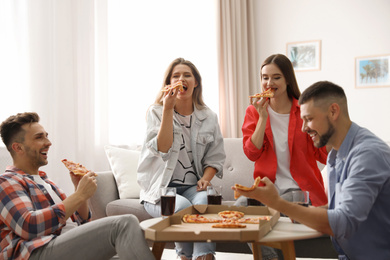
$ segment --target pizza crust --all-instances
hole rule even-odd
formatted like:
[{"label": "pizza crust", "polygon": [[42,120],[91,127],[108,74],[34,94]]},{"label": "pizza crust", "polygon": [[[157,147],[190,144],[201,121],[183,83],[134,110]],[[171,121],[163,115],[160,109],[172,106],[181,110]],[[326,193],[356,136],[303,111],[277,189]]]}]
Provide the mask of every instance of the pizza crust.
[{"label": "pizza crust", "polygon": [[212,228],[244,228],[247,226],[242,224],[236,223],[219,223],[217,224],[212,225]]}]

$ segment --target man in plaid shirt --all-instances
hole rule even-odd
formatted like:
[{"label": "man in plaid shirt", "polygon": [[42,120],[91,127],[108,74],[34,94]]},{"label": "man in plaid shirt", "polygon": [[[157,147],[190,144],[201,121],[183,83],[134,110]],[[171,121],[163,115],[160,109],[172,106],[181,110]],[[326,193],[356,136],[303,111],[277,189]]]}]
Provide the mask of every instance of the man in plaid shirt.
[{"label": "man in plaid shirt", "polygon": [[51,143],[48,138],[48,134],[39,123],[39,116],[35,113],[20,113],[5,120],[0,126],[2,140],[11,154],[14,165],[7,167],[6,172],[0,176],[0,259],[62,259],[66,260],[73,259],[109,259],[117,253],[121,259],[154,259],[144,238],[137,219],[131,215],[125,215],[105,218],[90,222],[91,214],[86,201],[93,195],[97,187],[95,173],[90,172],[83,176],[76,175],[70,172],[70,176],[76,191],[68,197],[64,194],[58,186],[51,182],[43,171],[39,171],[40,167],[47,164],[47,154]]}]

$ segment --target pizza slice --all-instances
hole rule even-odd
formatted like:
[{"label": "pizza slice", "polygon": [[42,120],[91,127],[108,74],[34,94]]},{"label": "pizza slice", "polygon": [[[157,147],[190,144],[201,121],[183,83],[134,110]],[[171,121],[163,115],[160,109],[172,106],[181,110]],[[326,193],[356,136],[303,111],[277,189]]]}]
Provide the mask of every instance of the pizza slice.
[{"label": "pizza slice", "polygon": [[76,175],[84,175],[88,173],[90,171],[82,165],[66,159],[63,159],[62,161],[67,169],[72,172]]},{"label": "pizza slice", "polygon": [[[247,187],[239,184],[235,184],[234,187],[237,189],[245,191],[249,191],[253,190],[259,185],[260,181],[260,177],[258,177],[254,180],[254,184],[250,187]],[[240,197],[241,195],[238,191],[234,190],[234,198],[236,199]]]},{"label": "pizza slice", "polygon": [[247,226],[245,225],[240,223],[236,220],[226,219],[225,218],[222,222],[212,225],[212,228],[244,228]]},{"label": "pizza slice", "polygon": [[251,96],[248,97],[252,98],[272,98],[274,95],[275,89],[269,88],[268,89],[261,93],[257,93]]},{"label": "pizza slice", "polygon": [[232,219],[234,220],[242,218],[245,214],[242,212],[237,211],[225,210],[226,211],[222,211],[218,213],[218,217],[219,216],[224,219]]},{"label": "pizza slice", "polygon": [[188,223],[219,223],[221,220],[213,218],[209,218],[198,214],[185,214],[182,218],[183,222]]},{"label": "pizza slice", "polygon": [[272,218],[268,216],[261,216],[259,217],[252,217],[242,218],[237,220],[238,222],[238,223],[255,224],[259,224],[260,220],[266,220],[268,221]]},{"label": "pizza slice", "polygon": [[176,85],[171,86],[173,85],[167,85],[164,89],[163,87],[162,92],[168,92],[172,90],[177,89],[181,92],[185,91],[184,90],[182,82],[183,81],[179,81],[174,84]]}]

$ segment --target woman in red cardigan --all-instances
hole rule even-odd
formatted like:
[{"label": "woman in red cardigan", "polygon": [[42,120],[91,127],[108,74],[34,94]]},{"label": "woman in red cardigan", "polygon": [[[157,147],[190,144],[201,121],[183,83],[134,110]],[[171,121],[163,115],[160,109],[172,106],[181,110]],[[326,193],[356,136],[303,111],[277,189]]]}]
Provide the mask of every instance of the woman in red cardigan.
[{"label": "woman in red cardigan", "polygon": [[[316,162],[326,163],[327,153],[326,148],[319,149],[314,146],[310,136],[301,131],[302,123],[298,101],[300,94],[293,67],[289,59],[281,54],[276,54],[267,58],[261,66],[261,84],[263,92],[271,87],[274,92],[273,98],[250,98],[250,104],[246,111],[244,122],[242,127],[244,152],[249,159],[255,162],[254,178],[259,177],[267,177],[274,182],[281,195],[286,194],[292,190],[300,190],[309,191],[310,200],[313,206],[327,205],[327,201],[322,176]],[[243,198],[237,204],[245,203]]]}]

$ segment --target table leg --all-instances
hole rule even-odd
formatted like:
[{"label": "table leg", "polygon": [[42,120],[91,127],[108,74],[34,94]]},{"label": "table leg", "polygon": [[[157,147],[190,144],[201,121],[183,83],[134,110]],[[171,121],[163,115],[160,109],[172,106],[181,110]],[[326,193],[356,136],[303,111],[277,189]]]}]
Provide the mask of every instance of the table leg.
[{"label": "table leg", "polygon": [[294,260],[296,259],[296,255],[294,243],[293,241],[288,241],[286,242],[281,242],[281,249],[283,253],[284,259],[285,260]]},{"label": "table leg", "polygon": [[155,242],[153,243],[152,252],[156,260],[160,260],[162,256],[165,245],[165,242]]},{"label": "table leg", "polygon": [[256,260],[260,260],[262,259],[261,244],[259,243],[252,243],[253,259]]},{"label": "table leg", "polygon": [[286,241],[284,242],[262,242],[252,243],[254,259],[257,260],[263,259],[262,258],[260,246],[262,245],[271,247],[276,248],[281,250],[283,254],[284,260],[295,260],[296,258],[295,248],[294,243],[293,241]]}]

